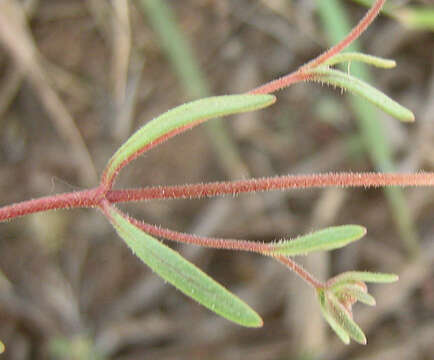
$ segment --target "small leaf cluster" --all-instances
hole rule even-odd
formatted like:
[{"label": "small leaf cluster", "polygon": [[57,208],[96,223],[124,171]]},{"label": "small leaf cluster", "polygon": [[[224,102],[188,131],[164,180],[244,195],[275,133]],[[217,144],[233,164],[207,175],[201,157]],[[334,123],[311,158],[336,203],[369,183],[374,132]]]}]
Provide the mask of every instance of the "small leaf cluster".
[{"label": "small leaf cluster", "polygon": [[317,294],[323,316],[338,336],[345,344],[349,344],[350,338],[361,344],[367,344],[366,336],[353,319],[352,306],[358,301],[367,305],[374,306],[376,303],[375,299],[367,292],[367,287],[366,282],[379,283],[391,283],[398,280],[398,276],[394,274],[350,271],[352,272],[346,272],[332,278],[327,282],[325,287],[317,290]]}]

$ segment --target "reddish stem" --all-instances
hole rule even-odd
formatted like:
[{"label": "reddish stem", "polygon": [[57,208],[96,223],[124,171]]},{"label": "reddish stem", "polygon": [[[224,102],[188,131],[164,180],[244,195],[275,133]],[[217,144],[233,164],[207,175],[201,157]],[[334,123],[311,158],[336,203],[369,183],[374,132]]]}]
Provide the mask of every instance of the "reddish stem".
[{"label": "reddish stem", "polygon": [[273,246],[270,244],[245,240],[218,238],[207,237],[179,232],[142,222],[134,218],[128,217],[127,218],[130,222],[144,231],[152,235],[174,241],[189,244],[217,249],[234,250],[244,251],[258,253],[265,255],[268,255],[273,250]]},{"label": "reddish stem", "polygon": [[219,182],[200,184],[150,187],[139,189],[112,190],[106,193],[106,198],[112,203],[138,201],[154,199],[163,199],[196,198],[213,197],[223,195],[232,195],[262,191],[281,190],[307,188],[330,187],[369,187],[392,186],[434,186],[434,173],[399,174],[387,173],[327,173],[325,174],[301,175],[292,175],[266,178],[242,180],[231,182]]},{"label": "reddish stem", "polygon": [[304,73],[301,72],[301,69],[299,69],[294,72],[279,78],[271,81],[254,89],[249,91],[248,94],[269,94],[299,82],[306,81],[311,79],[316,76],[314,74]]},{"label": "reddish stem", "polygon": [[184,126],[173,130],[157,138],[123,161],[116,169],[113,173],[109,175],[108,170],[110,167],[112,160],[111,158],[103,173],[101,180],[101,185],[106,191],[111,190],[118,175],[121,170],[127,165],[140,156],[144,153],[161,144],[165,142],[171,138],[195,127],[206,121],[208,119],[201,119],[197,121]]},{"label": "reddish stem", "polygon": [[310,61],[299,70],[304,71],[316,67],[322,64],[332,57],[336,55],[346,48],[360,36],[369,26],[373,22],[380,12],[381,8],[385,5],[386,0],[377,0],[365,15],[346,37],[340,42],[316,58]]},{"label": "reddish stem", "polygon": [[36,212],[58,209],[82,208],[99,206],[102,200],[106,200],[110,203],[128,202],[158,199],[199,198],[264,191],[324,187],[335,186],[344,187],[417,186],[434,186],[434,173],[423,172],[414,174],[354,173],[333,173],[306,175],[293,175],[267,178],[243,180],[232,182],[220,182],[201,184],[150,187],[139,189],[113,190],[107,191],[103,185],[93,189],[44,197],[6,206],[0,208],[0,222]]},{"label": "reddish stem", "polygon": [[9,220],[18,217],[33,213],[50,210],[61,209],[80,208],[95,207],[103,197],[100,187],[92,189],[56,195],[43,197],[9,205],[0,208],[0,222]]},{"label": "reddish stem", "polygon": [[325,284],[316,279],[316,278],[307,271],[300,265],[292,260],[291,258],[283,256],[275,256],[274,258],[283,264],[303,279],[304,281],[317,290],[325,288]]},{"label": "reddish stem", "polygon": [[275,92],[297,82],[309,80],[316,76],[306,73],[307,71],[320,65],[339,53],[347,47],[359,37],[368,27],[378,15],[386,0],[377,0],[367,13],[344,39],[340,42],[314,59],[305,64],[294,72],[260,86],[248,92],[250,94],[266,94]]}]

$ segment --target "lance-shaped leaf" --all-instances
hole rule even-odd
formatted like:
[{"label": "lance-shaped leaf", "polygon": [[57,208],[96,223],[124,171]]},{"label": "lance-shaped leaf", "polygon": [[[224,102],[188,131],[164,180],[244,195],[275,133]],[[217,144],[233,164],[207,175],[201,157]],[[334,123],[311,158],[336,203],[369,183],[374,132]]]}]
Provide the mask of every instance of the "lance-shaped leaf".
[{"label": "lance-shaped leaf", "polygon": [[126,165],[147,150],[156,145],[181,132],[191,128],[209,119],[237,113],[247,112],[266,107],[274,103],[276,99],[274,95],[249,95],[234,95],[210,97],[190,102],[172,109],[152,120],[135,132],[116,152],[109,161],[103,176],[103,182],[107,185],[111,185],[118,172]]},{"label": "lance-shaped leaf", "polygon": [[366,230],[364,227],[356,225],[345,225],[341,226],[331,227],[305,235],[296,238],[292,240],[285,240],[273,245],[270,255],[282,255],[291,256],[308,254],[309,252],[331,250],[343,247],[350,243],[359,239],[366,234]]},{"label": "lance-shaped leaf", "polygon": [[335,318],[329,311],[328,307],[326,305],[326,299],[324,290],[319,290],[318,293],[318,299],[320,304],[320,308],[323,316],[328,323],[341,340],[346,344],[350,344],[350,338],[348,334],[342,327]]},{"label": "lance-shaped leaf", "polygon": [[315,75],[311,80],[320,82],[339,87],[345,90],[347,90],[364,98],[378,107],[387,113],[404,122],[410,122],[414,121],[414,114],[409,110],[390,98],[380,91],[370,85],[359,79],[341,71],[328,68],[329,67],[320,66],[308,72]]},{"label": "lance-shaped leaf", "polygon": [[350,313],[339,301],[332,293],[326,291],[325,296],[325,308],[328,313],[340,326],[347,334],[357,342],[365,345],[367,342],[366,337],[363,332],[360,328],[351,317]]},{"label": "lance-shaped leaf", "polygon": [[119,235],[139,258],[155,272],[182,292],[217,314],[240,325],[248,327],[260,327],[263,323],[259,315],[240,299],[234,295],[176,252],[129,222],[125,215],[112,206],[108,205],[104,208],[107,216]]},{"label": "lance-shaped leaf", "polygon": [[360,282],[383,283],[390,283],[398,281],[399,277],[395,274],[381,273],[376,273],[364,271],[363,272],[355,271],[350,271],[338,275],[332,278],[327,281],[327,285],[329,288],[333,288],[349,282]]},{"label": "lance-shaped leaf", "polygon": [[370,55],[357,52],[343,52],[345,53],[340,53],[327,60],[324,64],[330,66],[346,62],[350,62],[354,61],[366,63],[366,64],[381,68],[385,68],[387,69],[392,68],[396,66],[396,62],[393,60]]}]

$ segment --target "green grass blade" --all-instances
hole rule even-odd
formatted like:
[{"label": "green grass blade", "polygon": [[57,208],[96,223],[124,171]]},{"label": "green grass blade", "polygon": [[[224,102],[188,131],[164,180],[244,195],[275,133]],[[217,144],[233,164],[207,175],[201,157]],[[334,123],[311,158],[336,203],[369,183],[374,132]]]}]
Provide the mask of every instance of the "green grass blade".
[{"label": "green grass blade", "polygon": [[276,255],[283,255],[288,256],[303,255],[315,251],[322,251],[331,250],[343,247],[350,243],[359,239],[366,234],[366,230],[364,227],[356,225],[346,225],[342,226],[331,227],[305,235],[299,237],[295,239],[283,241],[278,243],[273,246],[273,251],[269,254]]},{"label": "green grass blade", "polygon": [[[201,67],[186,35],[182,30],[178,23],[170,2],[163,0],[141,0],[138,2],[158,37],[161,46],[169,60],[182,85],[190,100],[211,96],[210,86],[205,74]],[[205,128],[213,146],[218,156],[218,159],[229,177],[233,177],[236,174],[245,174],[246,169],[236,144],[231,137],[229,132],[222,120],[217,118],[207,123]]]},{"label": "green grass blade", "polygon": [[331,58],[324,63],[324,65],[328,65],[330,66],[342,63],[355,61],[360,62],[377,67],[381,68],[385,68],[387,69],[392,68],[396,66],[396,62],[393,60],[370,55],[357,52],[345,52],[336,55]]},{"label": "green grass blade", "polygon": [[393,100],[383,93],[365,82],[359,79],[341,71],[327,68],[325,67],[319,67],[311,71],[319,77],[314,79],[316,81],[320,81],[333,86],[336,86],[356,94],[364,98],[387,113],[404,122],[412,122],[415,118],[413,113],[409,110]]},{"label": "green grass blade", "polygon": [[169,2],[162,0],[139,0],[139,4],[147,15],[152,27],[157,34],[160,44],[189,96],[193,98],[208,96],[210,92],[208,86],[192,51],[188,40],[184,35],[177,23],[174,13]]},{"label": "green grass blade", "polygon": [[[392,14],[393,10],[398,6],[393,2],[387,1],[381,10],[381,14],[387,15],[388,16],[392,16]],[[373,4],[375,0],[350,0],[361,5],[363,5],[367,7],[371,7]]]},{"label": "green grass blade", "polygon": [[159,241],[141,230],[126,219],[118,210],[113,207],[108,207],[107,214],[110,221],[119,235],[139,258],[155,272],[165,280],[174,286],[186,295],[190,297],[217,314],[237,324],[248,327],[260,327],[263,323],[259,315],[240,299],[234,295],[176,252]]},{"label": "green grass blade", "polygon": [[[421,5],[419,6],[406,6],[397,2],[387,2],[381,12],[386,15],[391,17],[398,21],[403,25],[411,29],[416,30],[434,31],[434,8],[429,5],[425,6]],[[374,0],[352,0],[352,1],[368,7],[372,6]]]},{"label": "green grass blade", "polygon": [[398,10],[394,13],[395,17],[408,27],[415,30],[423,30],[434,31],[434,8],[426,6],[420,6],[418,7],[408,7]]},{"label": "green grass blade", "polygon": [[230,95],[224,96],[211,97],[187,103],[172,109],[152,120],[134,133],[116,152],[110,160],[104,173],[104,179],[107,184],[114,178],[121,168],[143,153],[150,144],[160,141],[165,136],[185,128],[190,128],[212,118],[238,113],[247,112],[266,107],[274,103],[276,98],[272,95]]}]

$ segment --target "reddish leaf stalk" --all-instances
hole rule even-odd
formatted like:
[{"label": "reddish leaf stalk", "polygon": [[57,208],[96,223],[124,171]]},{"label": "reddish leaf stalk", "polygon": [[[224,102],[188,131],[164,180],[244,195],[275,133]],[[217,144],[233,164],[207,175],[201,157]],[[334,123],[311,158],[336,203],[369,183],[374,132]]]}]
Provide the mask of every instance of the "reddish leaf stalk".
[{"label": "reddish leaf stalk", "polygon": [[[134,160],[139,157],[144,153],[161,144],[165,142],[171,138],[186,131],[191,129],[196,126],[206,121],[208,119],[201,119],[197,121],[182,127],[178,128],[167,133],[151,142],[147,145],[142,148],[137,152],[123,161],[116,170],[109,178],[108,174],[106,169],[102,175],[101,184],[106,192],[111,190],[113,186],[117,176],[123,168]],[[111,164],[111,160],[106,167],[107,170]]]},{"label": "reddish leaf stalk", "polygon": [[375,4],[371,7],[367,13],[346,37],[340,42],[314,59],[304,65],[294,72],[260,86],[248,92],[250,94],[269,94],[301,81],[313,80],[316,76],[308,73],[308,71],[322,64],[332,57],[338,54],[358,38],[368,27],[378,15],[386,0],[377,0]]},{"label": "reddish leaf stalk", "polygon": [[292,260],[290,257],[280,256],[275,256],[274,258],[283,264],[299,276],[308,284],[317,290],[325,288],[325,284],[316,279],[316,278],[307,271],[300,265]]},{"label": "reddish leaf stalk", "polygon": [[147,233],[159,237],[178,242],[194,245],[218,249],[244,251],[258,253],[266,255],[273,251],[273,246],[269,244],[251,241],[235,239],[217,238],[207,237],[184,233],[163,228],[159,226],[148,224],[131,217],[127,217],[131,223],[140,228]]},{"label": "reddish leaf stalk", "polygon": [[[207,237],[178,232],[142,222],[123,213],[125,218],[133,224],[147,233],[154,236],[178,242],[206,247],[220,249],[243,251],[258,253],[262,255],[270,256],[283,264],[302,278],[307,283],[316,289],[322,289],[325,285],[308,272],[301,266],[288,257],[269,255],[274,249],[273,244],[269,244],[244,240]],[[108,201],[102,202],[102,209],[106,216],[110,213],[107,211]]]}]

